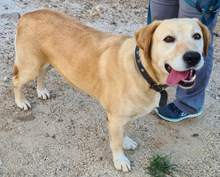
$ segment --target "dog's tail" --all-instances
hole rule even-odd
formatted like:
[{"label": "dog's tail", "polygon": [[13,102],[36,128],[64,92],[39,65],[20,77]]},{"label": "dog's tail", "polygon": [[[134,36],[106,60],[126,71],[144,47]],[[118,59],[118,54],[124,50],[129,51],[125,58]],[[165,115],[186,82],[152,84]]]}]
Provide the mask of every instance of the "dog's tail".
[{"label": "dog's tail", "polygon": [[15,77],[18,73],[18,68],[14,63],[13,70],[14,75]]}]

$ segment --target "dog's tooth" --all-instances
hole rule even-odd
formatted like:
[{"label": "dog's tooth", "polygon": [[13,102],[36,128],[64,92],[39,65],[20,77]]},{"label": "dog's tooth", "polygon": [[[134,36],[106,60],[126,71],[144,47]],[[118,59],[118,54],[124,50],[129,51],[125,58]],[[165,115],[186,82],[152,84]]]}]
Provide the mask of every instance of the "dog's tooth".
[{"label": "dog's tooth", "polygon": [[190,71],[190,75],[192,76],[193,72],[192,68]]},{"label": "dog's tooth", "polygon": [[189,80],[181,80],[184,82],[189,82],[187,83],[194,81],[196,77],[196,75],[195,75]]}]

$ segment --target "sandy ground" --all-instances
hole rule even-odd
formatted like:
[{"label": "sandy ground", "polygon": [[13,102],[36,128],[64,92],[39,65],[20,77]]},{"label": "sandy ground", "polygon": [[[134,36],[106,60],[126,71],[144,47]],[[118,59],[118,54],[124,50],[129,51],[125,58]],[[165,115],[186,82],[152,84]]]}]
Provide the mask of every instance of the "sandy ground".
[{"label": "sandy ground", "polygon": [[[167,122],[157,117],[154,112],[134,122],[130,131],[130,135],[139,145],[135,151],[126,151],[126,155],[132,161],[132,173],[123,173],[115,170],[109,145],[105,111],[98,102],[86,94],[68,85],[60,75],[53,69],[48,74],[46,80],[48,89],[51,93],[51,100],[43,101],[37,98],[36,89],[36,81],[31,82],[25,87],[24,91],[31,103],[33,108],[26,112],[19,110],[15,105],[12,85],[14,53],[14,43],[15,29],[19,16],[29,11],[42,8],[56,9],[65,12],[86,24],[100,30],[114,34],[124,33],[133,36],[135,31],[146,24],[147,6],[147,1],[129,1],[125,0],[105,1],[85,1],[49,0],[40,1],[22,0],[0,0],[0,7],[0,176],[66,176],[94,176],[115,177],[119,176],[132,177],[148,176],[145,172],[153,153],[172,153],[172,162],[178,164],[184,172],[194,177],[220,177],[220,171],[220,71],[220,20],[215,29],[214,44],[215,50],[213,71],[209,85],[206,92],[206,101],[203,114],[199,117],[186,120],[176,123]],[[175,87],[169,90],[170,102],[174,97]],[[182,173],[174,176],[187,176]]]}]

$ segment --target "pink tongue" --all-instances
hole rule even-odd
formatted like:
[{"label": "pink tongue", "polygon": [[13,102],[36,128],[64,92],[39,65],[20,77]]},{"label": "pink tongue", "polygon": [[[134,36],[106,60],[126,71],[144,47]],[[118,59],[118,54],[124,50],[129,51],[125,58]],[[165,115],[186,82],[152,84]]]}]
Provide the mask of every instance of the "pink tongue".
[{"label": "pink tongue", "polygon": [[173,69],[172,69],[166,81],[167,85],[172,86],[176,85],[176,84],[182,80],[186,79],[189,74],[189,69],[188,71],[184,71],[180,72]]}]

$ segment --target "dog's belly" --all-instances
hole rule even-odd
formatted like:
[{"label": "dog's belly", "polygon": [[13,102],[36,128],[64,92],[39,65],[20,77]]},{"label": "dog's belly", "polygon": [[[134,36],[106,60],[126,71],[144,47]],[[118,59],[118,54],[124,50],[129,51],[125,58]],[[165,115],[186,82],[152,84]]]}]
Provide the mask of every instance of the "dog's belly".
[{"label": "dog's belly", "polygon": [[134,105],[133,109],[131,106],[130,110],[127,110],[130,115],[131,118],[138,118],[142,116],[144,116],[148,114],[153,110],[154,110],[155,107],[158,106],[158,102],[159,100],[157,96],[158,95],[155,95],[155,99],[153,102],[152,99],[149,103],[149,101],[144,104],[140,107],[138,107]]},{"label": "dog's belly", "polygon": [[121,116],[119,117],[137,118],[145,115],[151,112],[158,105],[160,97],[160,93],[151,92],[152,90],[153,89],[149,90],[149,94],[141,91],[139,95],[131,93],[130,94],[126,93],[116,96],[118,94],[105,94],[100,101],[107,112],[111,112],[113,114]]}]

